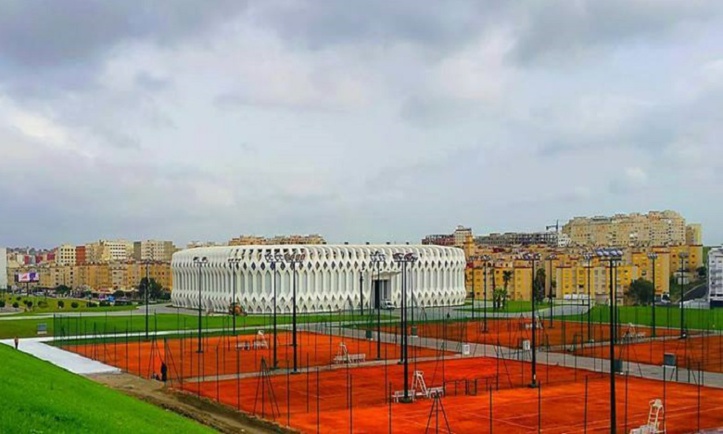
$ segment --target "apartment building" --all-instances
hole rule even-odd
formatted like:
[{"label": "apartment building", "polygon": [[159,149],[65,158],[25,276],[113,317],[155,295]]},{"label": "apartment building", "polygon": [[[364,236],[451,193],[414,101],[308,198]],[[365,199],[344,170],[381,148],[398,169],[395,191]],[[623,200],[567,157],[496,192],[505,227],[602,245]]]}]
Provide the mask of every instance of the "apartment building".
[{"label": "apartment building", "polygon": [[155,261],[170,262],[172,255],[177,250],[172,241],[148,240],[143,241],[137,241],[133,243],[133,258],[138,261]]},{"label": "apartment building", "polygon": [[8,285],[8,268],[7,253],[7,249],[3,247],[0,247],[0,289],[5,289]]},{"label": "apartment building", "polygon": [[68,244],[60,245],[56,250],[56,255],[55,260],[56,264],[61,265],[75,265],[76,261],[76,247],[72,245]]},{"label": "apartment building", "polygon": [[693,241],[700,241],[700,225],[686,225],[685,220],[678,212],[667,210],[665,211],[651,211],[646,214],[633,213],[629,214],[617,214],[611,217],[603,216],[589,217],[575,217],[563,226],[562,232],[568,236],[572,245],[593,247],[604,246],[613,246],[617,247],[632,246],[669,246],[686,245],[689,238]]},{"label": "apartment building", "polygon": [[711,307],[723,307],[723,247],[719,248],[711,249],[708,255],[708,286],[709,290],[708,295],[708,299]]}]

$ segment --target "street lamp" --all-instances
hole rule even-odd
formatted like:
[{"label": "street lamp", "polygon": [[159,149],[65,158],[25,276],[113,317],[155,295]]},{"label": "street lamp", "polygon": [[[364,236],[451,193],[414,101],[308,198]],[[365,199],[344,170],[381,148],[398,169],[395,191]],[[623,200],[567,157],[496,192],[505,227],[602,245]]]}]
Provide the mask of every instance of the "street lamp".
[{"label": "street lamp", "polygon": [[615,329],[616,317],[615,312],[616,297],[614,283],[614,267],[621,261],[623,254],[622,250],[614,249],[609,249],[605,248],[596,250],[596,256],[601,259],[609,262],[610,272],[610,321],[609,325],[610,337],[609,355],[610,359],[610,407],[611,433],[615,434],[616,430],[616,402],[615,379]]},{"label": "street lamp", "polygon": [[553,296],[554,298],[553,290],[552,281],[553,283],[552,270],[553,266],[552,261],[557,258],[556,254],[552,253],[547,256],[546,259],[548,261],[550,270],[549,279],[550,283],[548,295],[549,301],[550,310],[549,321],[549,327],[553,329]]},{"label": "street lamp", "polygon": [[521,257],[523,260],[530,261],[532,273],[531,288],[532,318],[532,337],[531,346],[532,364],[531,368],[532,372],[532,380],[529,386],[533,388],[538,387],[536,372],[536,320],[535,303],[536,299],[535,288],[535,263],[540,260],[540,253],[523,253]]},{"label": "street lamp", "polygon": [[684,340],[687,336],[687,333],[685,327],[684,313],[685,309],[684,300],[685,293],[684,286],[684,261],[688,256],[688,252],[679,252],[678,256],[680,260],[680,272],[679,276],[681,296],[680,299],[680,338]]},{"label": "street lamp", "polygon": [[587,326],[588,342],[593,342],[591,321],[591,297],[592,293],[591,288],[590,273],[592,266],[593,254],[589,252],[583,252],[582,257],[586,260],[587,278]]},{"label": "street lamp", "polygon": [[276,285],[277,263],[280,263],[284,261],[283,255],[279,252],[273,253],[269,250],[265,255],[265,259],[269,264],[272,271],[273,310],[273,362],[272,369],[277,369],[278,365],[277,352],[278,343],[277,338],[277,292]]},{"label": "street lamp", "polygon": [[197,353],[203,353],[202,344],[202,298],[201,275],[201,267],[208,264],[208,260],[206,256],[200,257],[197,256],[192,259],[194,263],[198,268],[198,288],[199,292],[198,307],[198,346]]},{"label": "street lamp", "polygon": [[228,264],[232,271],[233,284],[232,285],[232,300],[231,307],[232,321],[232,325],[233,335],[236,336],[236,312],[237,302],[236,297],[237,275],[237,271],[241,262],[241,258],[235,256],[232,258],[228,258]]},{"label": "street lamp", "polygon": [[409,396],[408,357],[408,336],[407,325],[406,302],[406,291],[407,275],[406,277],[407,264],[412,264],[418,260],[417,254],[411,253],[403,253],[399,252],[393,254],[393,261],[398,264],[401,264],[402,270],[402,348],[402,355],[404,367],[404,396],[400,401],[404,403],[411,403],[413,398]]},{"label": "street lamp", "polygon": [[656,286],[656,262],[658,255],[654,252],[648,253],[648,257],[652,262],[652,273],[653,287],[653,291],[651,299],[652,319],[652,338],[656,337],[656,321],[655,308]]},{"label": "street lamp", "polygon": [[375,297],[377,313],[377,360],[381,359],[381,344],[380,327],[381,323],[380,318],[381,306],[381,302],[380,298],[381,294],[381,285],[380,268],[385,262],[386,258],[385,254],[378,250],[376,250],[370,255],[371,265],[373,268],[376,264],[377,274],[377,279],[375,283]]}]

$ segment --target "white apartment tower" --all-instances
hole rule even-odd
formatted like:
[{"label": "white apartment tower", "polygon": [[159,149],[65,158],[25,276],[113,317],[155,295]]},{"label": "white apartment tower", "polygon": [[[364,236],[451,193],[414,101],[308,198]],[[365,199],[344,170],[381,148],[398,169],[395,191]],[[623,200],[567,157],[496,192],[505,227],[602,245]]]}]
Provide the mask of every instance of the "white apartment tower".
[{"label": "white apartment tower", "polygon": [[719,248],[711,249],[708,256],[708,299],[711,306],[723,307],[723,247]]}]

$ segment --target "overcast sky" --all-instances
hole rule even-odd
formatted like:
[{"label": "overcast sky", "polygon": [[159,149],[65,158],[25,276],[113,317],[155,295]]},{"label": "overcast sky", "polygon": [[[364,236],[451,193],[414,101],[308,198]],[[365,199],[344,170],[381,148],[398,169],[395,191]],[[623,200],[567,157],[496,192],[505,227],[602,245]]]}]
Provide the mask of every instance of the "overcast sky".
[{"label": "overcast sky", "polygon": [[448,1],[388,0],[171,1],[3,0],[0,11],[0,245],[45,247],[110,238],[225,241],[240,234],[322,233],[330,242],[416,242],[427,233],[450,233],[457,224],[471,225],[476,233],[537,230],[575,216],[674,208],[690,222],[702,222],[706,244],[723,243],[723,1],[615,0]]}]

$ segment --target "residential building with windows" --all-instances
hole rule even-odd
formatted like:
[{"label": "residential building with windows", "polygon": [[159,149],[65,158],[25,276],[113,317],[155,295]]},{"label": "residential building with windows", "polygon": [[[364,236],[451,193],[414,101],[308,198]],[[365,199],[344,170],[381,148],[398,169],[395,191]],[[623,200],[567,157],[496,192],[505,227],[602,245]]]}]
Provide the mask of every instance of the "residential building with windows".
[{"label": "residential building with windows", "polygon": [[723,247],[719,248],[711,249],[708,255],[708,300],[711,307],[723,307]]}]

